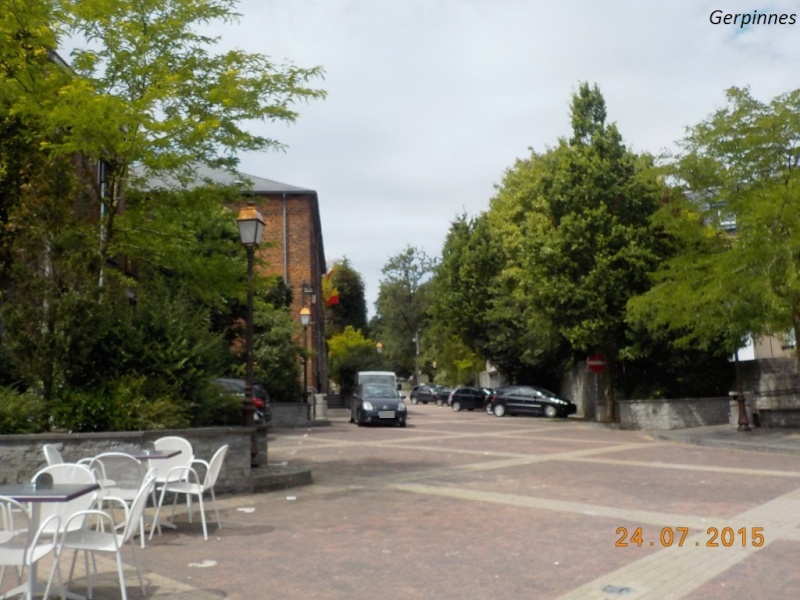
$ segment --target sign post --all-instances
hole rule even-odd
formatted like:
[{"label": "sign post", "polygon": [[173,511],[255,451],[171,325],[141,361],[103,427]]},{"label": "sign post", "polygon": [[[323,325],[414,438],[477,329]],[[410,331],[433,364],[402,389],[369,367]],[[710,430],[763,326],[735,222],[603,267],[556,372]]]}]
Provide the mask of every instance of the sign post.
[{"label": "sign post", "polygon": [[590,371],[596,374],[602,373],[606,369],[606,364],[605,359],[603,355],[599,353],[596,353],[588,357],[587,362],[587,366]]},{"label": "sign post", "polygon": [[[600,403],[600,398],[598,381],[599,375],[606,369],[606,364],[604,356],[598,352],[587,357],[587,369],[594,374],[594,392],[595,414],[595,418],[598,418],[598,411]],[[605,417],[606,421],[610,417],[606,415]]]}]

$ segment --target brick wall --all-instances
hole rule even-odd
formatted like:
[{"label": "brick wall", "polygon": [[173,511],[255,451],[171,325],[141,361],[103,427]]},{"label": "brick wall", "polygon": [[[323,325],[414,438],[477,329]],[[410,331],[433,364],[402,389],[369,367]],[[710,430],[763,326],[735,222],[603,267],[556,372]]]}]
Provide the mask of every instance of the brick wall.
[{"label": "brick wall", "polygon": [[[321,281],[326,269],[317,195],[312,191],[294,191],[290,193],[257,193],[252,199],[264,218],[265,226],[263,241],[258,250],[258,255],[263,261],[261,268],[263,274],[282,277],[292,291],[293,297],[292,313],[295,320],[300,321],[300,310],[306,305],[311,311],[311,324],[307,330],[307,343],[314,355],[308,360],[307,375],[308,384],[320,392],[327,392],[327,351],[324,334],[324,309],[321,290]],[[304,282],[309,292],[304,294]]]}]

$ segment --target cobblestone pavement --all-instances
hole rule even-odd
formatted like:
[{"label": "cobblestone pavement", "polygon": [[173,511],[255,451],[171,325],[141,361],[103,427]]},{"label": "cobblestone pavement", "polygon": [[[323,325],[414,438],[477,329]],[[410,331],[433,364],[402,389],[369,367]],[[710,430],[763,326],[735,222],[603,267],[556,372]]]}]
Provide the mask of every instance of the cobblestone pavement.
[{"label": "cobblestone pavement", "polygon": [[[202,600],[251,598],[335,600],[494,599],[800,599],[800,455],[759,452],[684,444],[644,432],[613,430],[575,420],[552,420],[524,417],[492,417],[480,411],[453,413],[449,408],[412,406],[408,428],[356,427],[341,412],[331,417],[331,426],[272,432],[269,442],[269,462],[311,466],[314,484],[277,492],[220,499],[223,529],[211,525],[209,541],[204,541],[199,523],[188,524],[185,511],[178,516],[178,530],[166,530],[138,554],[146,575],[147,597]],[[101,581],[94,598],[119,598],[113,562],[101,559]],[[142,598],[132,570],[126,572],[130,599]],[[78,594],[86,591],[80,580],[72,587]]]}]

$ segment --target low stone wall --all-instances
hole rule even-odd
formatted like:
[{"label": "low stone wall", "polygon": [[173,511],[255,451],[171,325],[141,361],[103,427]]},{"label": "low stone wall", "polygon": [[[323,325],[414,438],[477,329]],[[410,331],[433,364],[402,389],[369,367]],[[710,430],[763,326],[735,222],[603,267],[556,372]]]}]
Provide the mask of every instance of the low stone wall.
[{"label": "low stone wall", "polygon": [[[123,451],[141,448],[144,444],[165,436],[181,436],[192,442],[195,458],[209,461],[217,449],[226,443],[230,445],[215,488],[216,494],[249,493],[253,491],[251,476],[251,435],[255,435],[260,460],[265,463],[267,452],[266,427],[244,428],[222,427],[141,432],[79,433],[57,433],[30,435],[10,435],[0,436],[0,483],[16,483],[29,482],[34,474],[46,464],[42,448],[44,444],[54,444],[59,448],[65,461],[72,462],[108,451]],[[199,471],[200,478],[204,477],[204,471]]]},{"label": "low stone wall", "polygon": [[760,425],[764,427],[800,427],[800,374],[786,372],[765,375],[761,377],[755,391],[756,399],[756,409],[759,415]]},{"label": "low stone wall", "polygon": [[724,424],[729,423],[730,403],[730,398],[726,397],[718,398],[696,398],[660,400],[624,400],[618,402],[621,428],[626,429],[661,430],[677,429]]},{"label": "low stone wall", "polygon": [[270,404],[272,416],[269,424],[270,428],[288,428],[308,426],[310,423],[309,417],[310,407],[308,403],[294,402],[274,402]]}]

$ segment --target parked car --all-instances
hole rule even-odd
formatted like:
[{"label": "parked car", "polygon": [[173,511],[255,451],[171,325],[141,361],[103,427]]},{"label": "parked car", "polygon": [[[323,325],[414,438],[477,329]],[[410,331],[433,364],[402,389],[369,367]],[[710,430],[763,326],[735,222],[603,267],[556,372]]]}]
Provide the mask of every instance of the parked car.
[{"label": "parked car", "polygon": [[383,423],[394,424],[405,428],[407,421],[407,411],[404,401],[404,397],[397,391],[393,385],[379,384],[361,384],[356,387],[351,401],[350,416],[350,422],[359,425]]},{"label": "parked car", "polygon": [[436,401],[437,388],[426,384],[422,384],[413,386],[409,396],[412,404],[416,404],[420,403],[425,404]]},{"label": "parked car", "polygon": [[[253,391],[254,419],[257,424],[265,424],[270,422],[271,418],[271,410],[269,402],[269,394],[261,383],[253,383]],[[239,396],[244,400],[246,383],[244,379],[228,378],[216,378],[211,382],[215,385],[220,388],[223,393]]]},{"label": "parked car", "polygon": [[512,387],[520,387],[518,386],[510,386],[508,385],[495,388],[491,388],[489,391],[489,400],[484,407],[488,415],[494,415],[493,408],[493,403],[497,397],[499,395],[506,390],[510,389]]},{"label": "parked car", "polygon": [[465,409],[472,411],[477,408],[482,409],[491,404],[491,390],[485,388],[470,386],[456,388],[451,391],[448,398],[448,404],[455,413]]},{"label": "parked car", "polygon": [[450,394],[453,390],[447,387],[439,385],[435,385],[437,386],[433,386],[435,390],[435,394],[434,398],[437,406],[448,406],[448,399]]},{"label": "parked car", "polygon": [[560,417],[564,418],[577,411],[577,407],[573,402],[559,397],[551,391],[536,386],[518,385],[500,389],[493,394],[491,406],[493,414],[499,418],[507,414],[536,415],[541,415],[551,418]]}]

